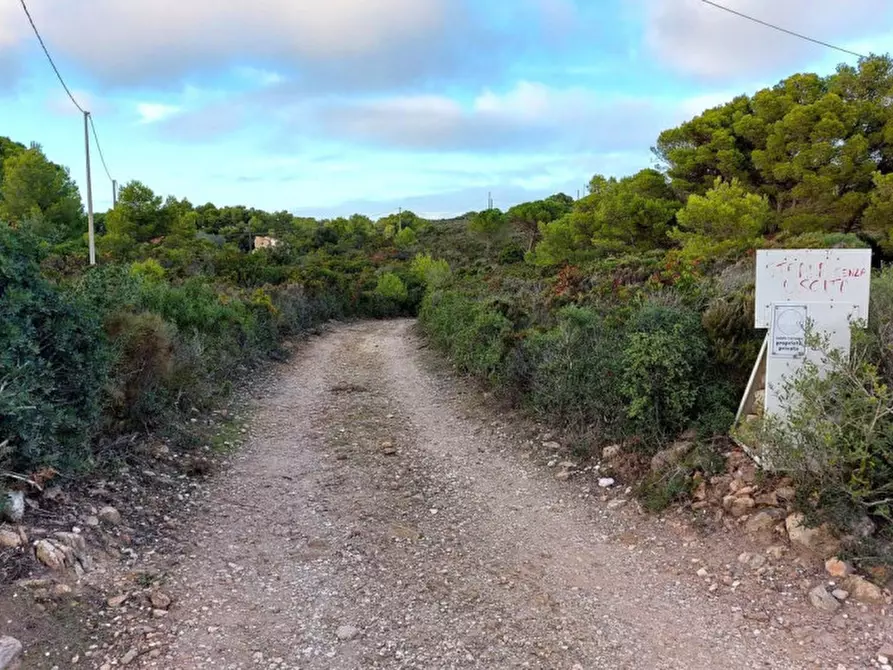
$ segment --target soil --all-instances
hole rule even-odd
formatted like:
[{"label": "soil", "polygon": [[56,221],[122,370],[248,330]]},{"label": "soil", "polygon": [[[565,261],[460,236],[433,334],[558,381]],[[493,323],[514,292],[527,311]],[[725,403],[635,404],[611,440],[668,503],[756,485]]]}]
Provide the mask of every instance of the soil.
[{"label": "soil", "polygon": [[[3,631],[26,642],[25,668],[70,667],[73,654],[79,667],[340,669],[379,668],[612,668],[867,668],[893,633],[887,608],[845,602],[836,613],[821,612],[809,603],[807,591],[827,578],[820,564],[778,547],[755,567],[739,560],[739,555],[762,556],[781,539],[750,537],[736,528],[705,531],[679,510],[662,516],[644,515],[622,487],[600,488],[597,470],[574,469],[566,479],[549,466],[570,456],[553,452],[543,428],[500,406],[478,388],[450,373],[417,337],[411,320],[346,324],[301,346],[257,395],[245,445],[191,497],[192,507],[162,544],[142,547],[124,569],[107,568],[106,593],[84,595],[66,627],[51,630],[49,622],[72,609],[50,609],[28,625],[44,629],[57,646],[44,650],[14,617],[35,606],[23,589],[2,592]],[[119,593],[128,599],[108,605],[105,598]],[[79,639],[73,631],[91,621]]]}]

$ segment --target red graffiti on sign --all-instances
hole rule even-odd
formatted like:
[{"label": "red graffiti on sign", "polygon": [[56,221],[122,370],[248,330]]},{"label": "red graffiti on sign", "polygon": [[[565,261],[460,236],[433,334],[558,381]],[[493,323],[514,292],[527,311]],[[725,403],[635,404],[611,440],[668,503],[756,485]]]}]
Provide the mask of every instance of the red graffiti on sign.
[{"label": "red graffiti on sign", "polygon": [[805,291],[810,293],[832,295],[843,295],[852,280],[861,278],[866,276],[868,272],[867,268],[846,266],[842,267],[831,267],[825,262],[816,263],[784,261],[774,264],[774,274],[779,275],[783,278],[782,286],[787,294],[792,295]]}]

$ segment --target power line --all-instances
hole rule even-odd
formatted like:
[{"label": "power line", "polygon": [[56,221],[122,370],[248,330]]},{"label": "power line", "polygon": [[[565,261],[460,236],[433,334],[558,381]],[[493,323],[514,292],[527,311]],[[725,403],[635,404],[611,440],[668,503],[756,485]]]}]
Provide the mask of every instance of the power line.
[{"label": "power line", "polygon": [[86,112],[77,101],[63,79],[48,50],[40,34],[24,0],[20,0],[21,5],[38,40],[51,66],[65,91],[72,102],[81,113],[86,114]]},{"label": "power line", "polygon": [[93,119],[93,115],[89,115],[89,121],[97,148],[101,163],[110,182],[116,181],[112,177],[106,163]]},{"label": "power line", "polygon": [[861,54],[793,31],[748,15],[724,6],[710,0],[701,0],[703,3],[732,14],[767,27],[801,39],[860,58],[868,58]]}]

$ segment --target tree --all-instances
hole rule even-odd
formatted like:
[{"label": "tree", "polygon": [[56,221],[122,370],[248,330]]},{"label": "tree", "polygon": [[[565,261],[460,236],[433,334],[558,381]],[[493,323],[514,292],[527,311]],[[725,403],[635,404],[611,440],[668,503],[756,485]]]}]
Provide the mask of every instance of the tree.
[{"label": "tree", "polygon": [[543,200],[519,204],[509,209],[506,214],[507,222],[522,233],[527,241],[527,250],[531,251],[540,236],[540,224],[547,224],[569,213],[573,207],[573,200],[564,194],[557,194]]},{"label": "tree", "polygon": [[55,244],[74,239],[84,233],[82,204],[78,190],[66,169],[49,161],[38,146],[14,152],[3,159],[2,181],[0,185],[0,216],[15,225],[27,225],[41,238]]},{"label": "tree", "polygon": [[123,260],[134,258],[136,254],[136,246],[147,243],[168,233],[177,214],[177,207],[169,201],[164,207],[162,197],[157,195],[146,185],[138,181],[132,181],[121,188],[116,206],[107,214],[106,221],[107,233],[98,241],[102,250],[113,255],[116,259]]},{"label": "tree", "polygon": [[487,241],[488,246],[497,240],[503,238],[508,231],[507,220],[503,212],[497,208],[491,208],[474,214],[469,222],[468,227],[469,231],[483,238]]},{"label": "tree", "polygon": [[868,206],[863,217],[862,228],[865,236],[874,242],[888,258],[893,256],[893,174],[882,174],[878,171],[874,176],[875,190],[871,193]]},{"label": "tree", "polygon": [[671,238],[682,243],[684,252],[688,256],[709,258],[731,250],[739,251],[754,246],[758,237],[766,231],[773,215],[767,197],[747,192],[735,178],[730,183],[717,178],[712,189],[704,196],[691,195],[684,208],[677,213],[678,228],[671,233]]},{"label": "tree", "polygon": [[645,169],[634,175],[619,180],[596,175],[590,183],[590,194],[576,203],[570,213],[549,223],[543,223],[539,226],[542,238],[533,257],[536,264],[549,265],[579,261],[590,257],[667,247],[671,244],[668,236],[677,210],[682,206],[663,174],[653,169]]}]

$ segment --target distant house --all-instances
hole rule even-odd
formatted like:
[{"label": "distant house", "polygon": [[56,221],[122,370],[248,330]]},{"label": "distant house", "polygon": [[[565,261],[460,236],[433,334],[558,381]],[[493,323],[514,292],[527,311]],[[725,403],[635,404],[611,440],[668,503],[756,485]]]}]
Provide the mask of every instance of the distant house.
[{"label": "distant house", "polygon": [[268,248],[273,248],[279,245],[279,240],[272,237],[258,236],[254,238],[254,250]]}]

